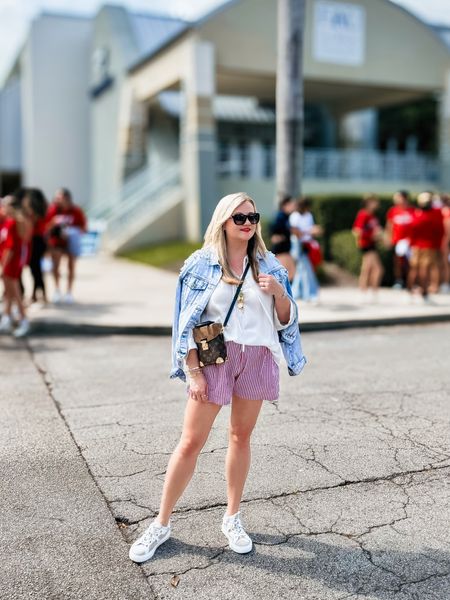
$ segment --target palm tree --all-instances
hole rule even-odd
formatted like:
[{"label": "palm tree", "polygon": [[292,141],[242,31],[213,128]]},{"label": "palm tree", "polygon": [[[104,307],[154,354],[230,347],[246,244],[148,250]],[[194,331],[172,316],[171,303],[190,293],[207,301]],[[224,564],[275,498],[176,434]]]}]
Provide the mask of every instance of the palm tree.
[{"label": "palm tree", "polygon": [[278,0],[278,44],[276,98],[276,183],[278,196],[290,195],[297,196],[301,193],[301,179],[303,146],[303,35],[306,0]]}]

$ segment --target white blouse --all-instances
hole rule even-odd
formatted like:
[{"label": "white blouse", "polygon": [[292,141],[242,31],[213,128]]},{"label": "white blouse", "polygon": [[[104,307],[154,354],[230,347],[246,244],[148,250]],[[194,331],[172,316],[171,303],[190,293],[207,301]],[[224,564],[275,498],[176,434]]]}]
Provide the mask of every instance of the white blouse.
[{"label": "white blouse", "polygon": [[[224,341],[232,341],[242,345],[242,350],[245,351],[245,346],[264,346],[270,349],[277,364],[281,364],[282,350],[279,342],[278,331],[287,327],[295,320],[296,308],[291,301],[289,322],[281,325],[275,309],[275,299],[273,295],[263,292],[254,279],[250,268],[244,281],[241,291],[244,297],[243,308],[239,308],[236,302],[227,325],[224,330]],[[202,314],[200,321],[219,321],[223,323],[237,288],[237,285],[230,284],[220,280],[209,300],[206,308]],[[188,350],[196,348],[191,329]],[[244,260],[244,269],[247,262],[247,256]]]},{"label": "white blouse", "polygon": [[312,240],[311,231],[314,225],[314,219],[312,213],[308,212],[302,214],[297,211],[290,214],[289,221],[290,226],[294,228],[299,229],[302,234],[302,241],[308,241]]}]

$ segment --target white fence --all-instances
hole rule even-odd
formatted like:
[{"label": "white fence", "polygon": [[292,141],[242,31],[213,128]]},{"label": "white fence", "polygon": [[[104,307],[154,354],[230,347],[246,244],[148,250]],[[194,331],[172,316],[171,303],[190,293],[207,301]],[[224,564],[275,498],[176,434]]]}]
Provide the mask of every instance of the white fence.
[{"label": "white fence", "polygon": [[[430,156],[416,153],[384,152],[373,150],[332,149],[306,149],[304,153],[303,168],[303,177],[311,179],[356,181],[360,180],[416,182],[427,182],[434,183],[439,180],[439,165],[438,160]],[[267,150],[263,153],[255,153],[250,146],[247,155],[244,148],[224,159],[219,160],[217,168],[219,178],[249,178],[268,179],[273,178],[275,171],[275,152]]]}]

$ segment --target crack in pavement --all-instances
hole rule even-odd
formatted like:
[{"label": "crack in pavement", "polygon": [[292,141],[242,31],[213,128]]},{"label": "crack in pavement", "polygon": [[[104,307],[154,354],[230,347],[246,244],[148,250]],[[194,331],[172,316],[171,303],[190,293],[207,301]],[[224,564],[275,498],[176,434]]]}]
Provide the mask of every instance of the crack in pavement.
[{"label": "crack in pavement", "polygon": [[198,570],[203,570],[208,568],[220,562],[220,558],[228,547],[228,544],[227,544],[217,550],[217,553],[212,556],[207,558],[209,564],[189,567],[183,571],[170,571],[147,573],[145,574],[147,578],[164,575],[183,575],[191,571]]},{"label": "crack in pavement", "polygon": [[[32,364],[41,378],[47,391],[48,396],[53,403],[59,416],[63,423],[67,431],[93,482],[110,513],[115,522],[115,516],[108,500],[92,471],[89,464],[76,440],[68,422],[65,417],[60,403],[57,399],[53,391],[53,384],[49,374],[44,367],[40,365],[36,357],[28,340],[25,340],[25,347],[27,350]],[[148,580],[140,569],[141,576],[143,576],[150,590],[154,593],[148,581]],[[126,541],[125,537],[122,531],[122,539]],[[156,600],[157,598],[156,594],[154,594]]]},{"label": "crack in pavement", "polygon": [[[434,466],[420,469],[396,473],[384,476],[363,478],[358,480],[346,480],[332,485],[324,486],[319,486],[298,490],[291,492],[283,492],[267,496],[262,496],[245,499],[242,499],[241,504],[247,504],[260,501],[282,498],[288,498],[319,491],[326,491],[338,488],[356,485],[361,485],[369,483],[388,482],[406,476],[426,473],[430,473],[441,470],[450,469],[450,464]],[[222,508],[227,505],[227,502],[218,502],[211,504],[204,504],[196,507],[180,508],[173,511],[174,515],[198,512],[206,510],[213,510],[217,508]],[[156,516],[157,512],[152,512],[150,507],[136,504],[136,505],[149,511],[149,515],[140,519],[130,521],[129,524],[137,524],[149,518]],[[132,499],[128,498],[124,499],[116,499],[110,501],[111,503],[128,502],[135,504]]]}]

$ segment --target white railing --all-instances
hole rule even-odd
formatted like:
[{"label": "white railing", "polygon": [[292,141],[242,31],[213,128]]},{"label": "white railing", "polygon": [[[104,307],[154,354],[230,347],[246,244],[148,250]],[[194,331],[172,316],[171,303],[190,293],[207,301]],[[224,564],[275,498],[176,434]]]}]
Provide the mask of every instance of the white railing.
[{"label": "white railing", "polygon": [[107,217],[107,232],[113,236],[117,233],[123,233],[130,223],[138,221],[146,215],[148,210],[154,207],[158,202],[164,192],[179,185],[180,183],[180,168],[179,163],[175,163],[155,173],[148,168],[141,171],[126,181],[122,189],[121,198],[121,202],[114,207]]},{"label": "white railing", "polygon": [[321,179],[374,180],[390,180],[410,182],[419,181],[435,182],[439,176],[439,169],[437,160],[426,155],[414,153],[384,152],[372,150],[335,150],[331,149],[321,150],[305,150],[303,174],[304,178]]},{"label": "white railing", "polygon": [[[312,179],[339,180],[364,180],[416,182],[415,181],[434,183],[439,180],[439,165],[437,159],[423,154],[414,153],[384,152],[373,150],[333,149],[305,149],[303,163],[303,177]],[[253,164],[250,176],[246,174],[247,169],[240,158],[235,155],[228,160],[222,160],[217,165],[217,174],[219,178],[255,178],[256,173],[258,179],[272,179],[275,172],[275,152],[258,161],[260,166]],[[268,159],[272,164],[267,164]]]}]

